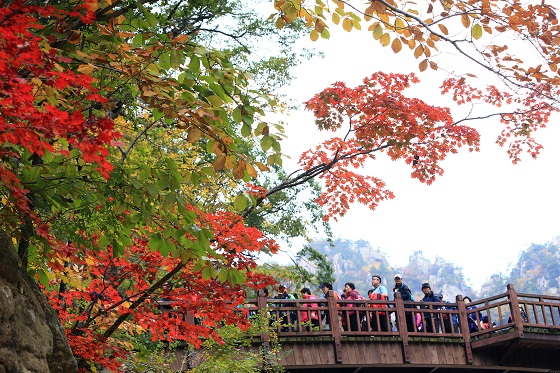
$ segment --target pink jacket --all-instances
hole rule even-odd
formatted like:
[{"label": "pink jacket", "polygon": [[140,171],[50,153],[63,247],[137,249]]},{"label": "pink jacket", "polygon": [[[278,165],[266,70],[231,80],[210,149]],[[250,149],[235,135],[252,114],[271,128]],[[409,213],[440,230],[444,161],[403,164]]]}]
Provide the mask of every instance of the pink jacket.
[{"label": "pink jacket", "polygon": [[[313,310],[315,311],[302,311],[301,316],[301,321],[303,322],[307,322],[310,316],[312,320],[313,319],[318,320],[319,319],[317,310]],[[302,304],[302,307],[313,307],[317,306],[317,303],[306,303]],[[304,299],[317,299],[317,297],[313,295],[304,295]]]}]

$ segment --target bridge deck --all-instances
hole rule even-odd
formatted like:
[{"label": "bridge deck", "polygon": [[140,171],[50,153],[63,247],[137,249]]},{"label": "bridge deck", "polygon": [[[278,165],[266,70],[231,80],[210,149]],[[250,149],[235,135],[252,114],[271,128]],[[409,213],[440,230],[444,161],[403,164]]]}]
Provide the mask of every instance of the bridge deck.
[{"label": "bridge deck", "polygon": [[[249,301],[249,314],[265,310],[274,319],[272,335],[264,334],[254,340],[252,349],[266,353],[285,367],[288,372],[358,372],[362,373],[405,370],[409,372],[475,372],[539,372],[560,371],[560,297],[516,293],[512,285],[508,285],[506,293],[470,303],[477,308],[467,310],[461,296],[457,296],[455,303],[435,303],[403,302],[398,293],[394,301],[377,301],[367,300],[357,301],[335,300],[331,291],[325,299],[309,300],[273,300],[262,297]],[[430,323],[433,330],[437,330],[438,320],[456,320],[457,328],[449,324],[436,332],[430,333],[420,326]],[[469,333],[469,316],[478,325],[489,325],[485,330],[481,326],[477,332]],[[350,326],[352,317],[356,318],[357,330],[340,329],[340,322]],[[270,348],[272,337],[280,343],[280,351],[276,353]],[[301,320],[312,318],[314,314],[323,316],[317,318],[315,327]],[[407,318],[414,318],[414,322],[407,326]],[[387,327],[382,329],[378,327],[385,322]],[[196,366],[196,357],[191,363]]]}]

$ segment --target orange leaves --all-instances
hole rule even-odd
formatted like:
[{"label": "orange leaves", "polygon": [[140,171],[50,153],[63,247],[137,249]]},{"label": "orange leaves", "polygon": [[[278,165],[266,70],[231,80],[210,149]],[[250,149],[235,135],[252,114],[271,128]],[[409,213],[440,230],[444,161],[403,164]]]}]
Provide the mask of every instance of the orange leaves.
[{"label": "orange leaves", "polygon": [[402,44],[400,40],[401,39],[395,38],[397,39],[394,39],[391,45],[391,49],[392,49],[394,53],[396,53],[400,52],[402,48]]}]

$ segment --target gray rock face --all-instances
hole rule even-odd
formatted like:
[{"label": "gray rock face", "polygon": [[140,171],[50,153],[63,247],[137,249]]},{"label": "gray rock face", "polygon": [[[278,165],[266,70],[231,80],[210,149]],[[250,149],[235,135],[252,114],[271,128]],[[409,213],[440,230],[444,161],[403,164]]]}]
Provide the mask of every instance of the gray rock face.
[{"label": "gray rock face", "polygon": [[71,373],[77,371],[77,363],[67,342],[63,328],[55,312],[50,306],[36,283],[23,271],[18,266],[18,258],[10,239],[4,232],[0,232],[0,373]]}]

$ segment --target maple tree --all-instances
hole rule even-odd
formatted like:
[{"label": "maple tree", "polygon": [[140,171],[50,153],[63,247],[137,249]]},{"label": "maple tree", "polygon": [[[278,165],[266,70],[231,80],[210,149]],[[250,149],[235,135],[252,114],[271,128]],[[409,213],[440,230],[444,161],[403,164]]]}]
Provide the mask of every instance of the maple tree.
[{"label": "maple tree", "polygon": [[[547,125],[550,114],[559,110],[558,87],[560,81],[558,67],[558,21],[555,7],[545,1],[514,1],[492,0],[446,1],[432,0],[420,5],[398,0],[377,0],[364,3],[336,0],[329,2],[322,1],[306,2],[299,0],[274,0],[276,12],[273,16],[278,29],[302,19],[311,30],[309,35],[312,40],[330,37],[330,26],[338,25],[348,32],[355,30],[367,30],[382,47],[390,47],[395,54],[408,50],[415,59],[420,60],[418,67],[421,72],[429,68],[436,70],[447,70],[449,76],[442,84],[442,93],[453,92],[453,99],[460,105],[472,105],[466,117],[455,122],[496,117],[505,125],[496,142],[501,146],[507,146],[509,156],[515,164],[519,161],[521,152],[528,152],[533,158],[538,155],[542,147],[532,136],[536,130]],[[475,109],[475,103],[493,104],[493,110],[485,113]],[[486,85],[488,79],[478,80],[475,74],[498,79],[495,85]],[[459,56],[452,63],[446,51]]]},{"label": "maple tree", "polygon": [[[244,68],[233,62],[242,55],[236,50],[214,48],[204,43],[207,39],[204,20],[216,21],[212,6],[224,17],[239,10],[225,1],[202,4],[167,3],[162,7],[148,6],[151,2],[53,2],[49,6],[39,2],[3,1],[0,13],[0,80],[1,198],[2,230],[9,232],[17,245],[22,267],[39,280],[60,316],[81,369],[96,371],[101,365],[117,370],[126,351],[134,349],[138,340],[151,333],[152,340],[186,341],[196,346],[205,338],[221,339],[215,328],[223,322],[248,328],[247,316],[233,311],[243,297],[240,287],[259,288],[272,284],[272,278],[255,273],[255,252],[277,252],[277,244],[257,229],[247,226],[241,214],[251,202],[263,197],[263,189],[246,183],[281,162],[279,141],[282,133],[274,134],[274,123],[262,121],[264,110],[279,104],[269,89],[249,82],[251,67],[265,76],[284,66],[277,58]],[[171,294],[173,308],[192,313],[205,322],[195,325],[182,319],[159,317],[156,300],[168,280],[179,285]],[[249,33],[242,29],[247,39],[267,28],[261,25]],[[240,18],[247,27],[252,16],[246,11]],[[285,58],[284,64],[294,64],[294,56]],[[169,22],[174,15],[182,22]]]},{"label": "maple tree", "polygon": [[[246,4],[226,1],[196,2],[111,1],[29,2],[4,0],[0,9],[0,195],[1,228],[15,239],[22,266],[40,281],[67,330],[68,338],[82,370],[95,370],[101,365],[118,370],[124,356],[148,335],[151,340],[186,341],[198,347],[204,338],[221,339],[215,328],[223,322],[249,328],[247,317],[235,307],[244,299],[243,291],[273,284],[273,279],[256,271],[255,255],[261,252],[277,253],[278,245],[270,236],[306,236],[307,228],[294,196],[310,186],[326,213],[309,201],[304,207],[312,210],[311,222],[345,214],[351,202],[360,202],[374,209],[381,200],[393,197],[380,179],[354,172],[379,151],[411,164],[415,178],[430,183],[442,172],[438,162],[464,145],[476,151],[479,136],[472,128],[454,123],[448,111],[400,93],[418,79],[413,75],[377,73],[354,89],[339,82],[308,101],[306,106],[315,113],[319,129],[346,132],[301,156],[302,171],[287,175],[282,169],[282,125],[266,119],[266,112],[282,111],[284,105],[270,90],[290,79],[285,70],[296,62],[293,54],[254,62],[244,41],[262,35],[276,35],[287,48],[292,40],[284,35],[298,35],[307,23],[318,31],[317,14],[309,19],[293,7],[297,2],[276,3],[281,10],[277,28],[244,12]],[[518,103],[529,109],[501,116],[511,126],[503,135],[503,142],[520,135],[524,142],[512,142],[512,156],[524,145],[538,153],[539,146],[530,141],[532,129],[544,123],[556,107],[543,101],[543,95],[555,96],[555,87],[542,79],[523,99],[496,90],[471,90],[461,79],[447,81],[443,87],[460,103],[477,99],[497,105]],[[172,306],[203,321],[199,324],[161,315],[156,302],[168,280],[176,285],[168,295]],[[233,24],[222,20],[239,12],[237,28],[226,31],[215,26]],[[324,180],[324,193],[312,181],[319,176]],[[212,44],[219,33],[221,48]],[[259,75],[251,81],[251,70]],[[225,41],[233,38],[235,48]],[[274,175],[266,180],[262,173]]]}]

